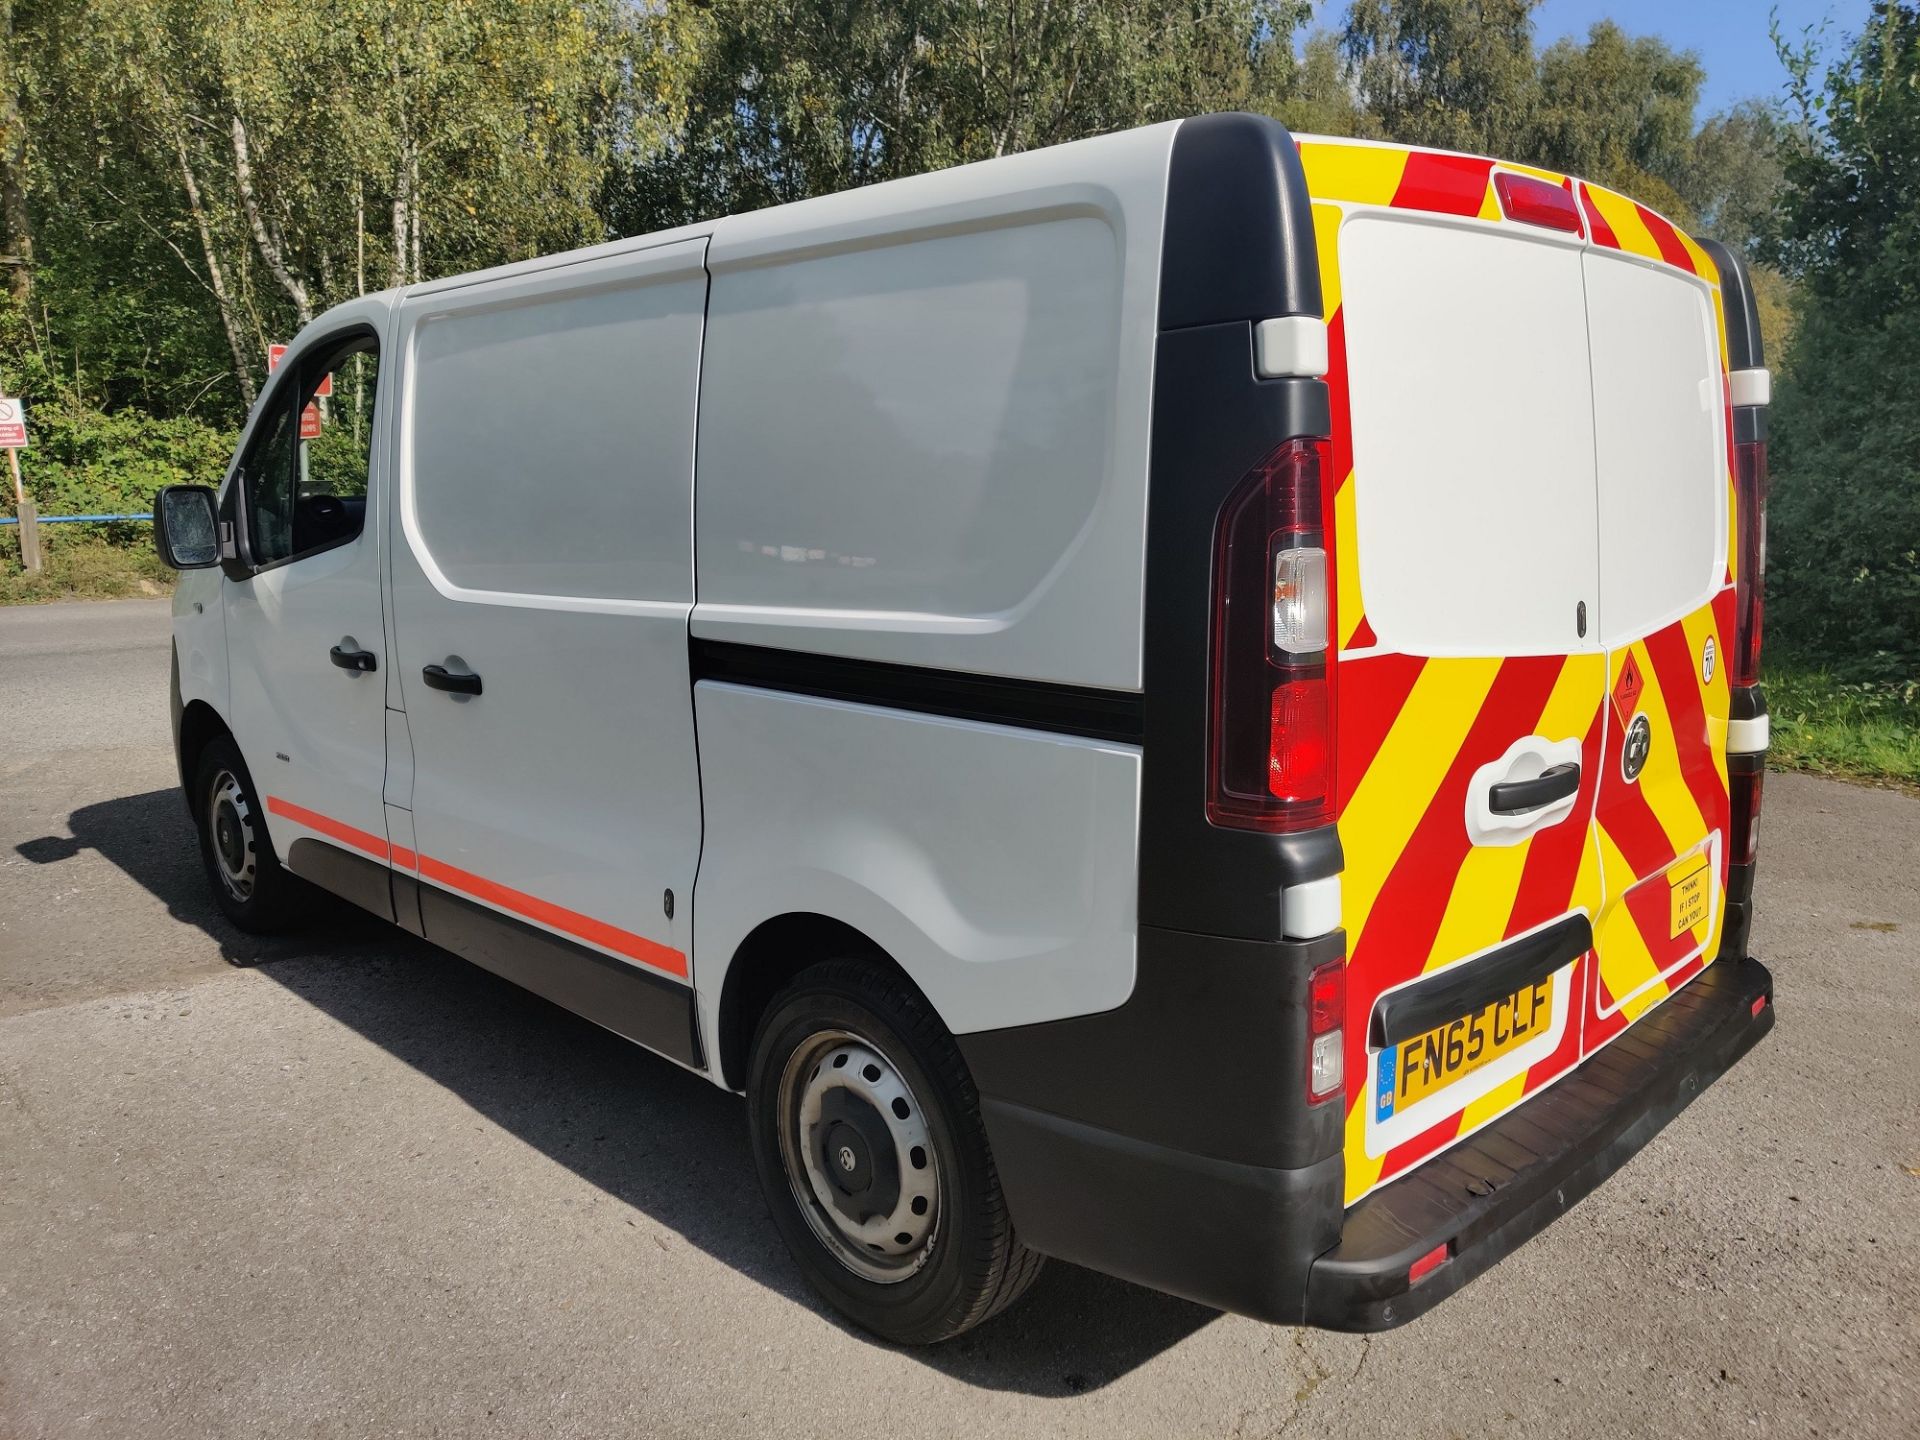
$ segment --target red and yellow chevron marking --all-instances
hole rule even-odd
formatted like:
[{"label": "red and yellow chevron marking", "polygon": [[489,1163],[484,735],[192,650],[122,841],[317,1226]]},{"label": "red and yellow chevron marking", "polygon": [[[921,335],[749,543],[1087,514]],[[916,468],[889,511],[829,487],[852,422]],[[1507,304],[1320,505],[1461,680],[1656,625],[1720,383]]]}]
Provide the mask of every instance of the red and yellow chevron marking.
[{"label": "red and yellow chevron marking", "polygon": [[[1726,735],[1728,698],[1722,663],[1702,679],[1701,653],[1710,636],[1720,657],[1731,632],[1731,592],[1613,655],[1419,658],[1384,650],[1367,618],[1359,569],[1346,332],[1339,257],[1340,225],[1358,207],[1400,208],[1501,223],[1491,160],[1363,143],[1310,139],[1299,144],[1313,208],[1328,334],[1339,687],[1338,775],[1350,1016],[1367,1017],[1383,990],[1578,910],[1594,917],[1597,949],[1570,967],[1567,1021],[1554,1052],[1406,1141],[1370,1154],[1371,1060],[1364,1023],[1348,1024],[1347,1198],[1350,1202],[1443,1149],[1559,1077],[1697,972],[1718,945],[1725,845],[1715,848],[1715,899],[1705,923],[1673,937],[1668,872],[1727,825]],[[1583,784],[1569,818],[1511,847],[1474,846],[1464,828],[1465,791],[1474,773],[1526,734],[1581,742]],[[1502,165],[1571,189],[1589,225],[1591,242],[1702,277],[1711,287],[1725,347],[1718,272],[1702,249],[1663,218],[1623,196],[1549,171]],[[1635,706],[1652,727],[1653,749],[1637,783],[1625,782],[1620,769],[1626,717],[1611,716],[1607,699],[1630,654],[1645,680]],[[1738,568],[1729,546],[1728,584]]]}]

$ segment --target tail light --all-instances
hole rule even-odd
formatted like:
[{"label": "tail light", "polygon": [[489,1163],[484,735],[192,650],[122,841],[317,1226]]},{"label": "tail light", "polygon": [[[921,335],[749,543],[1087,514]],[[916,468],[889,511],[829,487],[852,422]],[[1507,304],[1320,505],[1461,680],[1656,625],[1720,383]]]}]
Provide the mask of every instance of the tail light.
[{"label": "tail light", "polygon": [[1571,183],[1557,185],[1539,178],[1511,172],[1495,172],[1494,184],[1501,208],[1508,219],[1578,235],[1583,234],[1583,225],[1571,191]]},{"label": "tail light", "polygon": [[1734,451],[1739,551],[1735,598],[1735,630],[1733,652],[1729,664],[1729,683],[1736,688],[1758,684],[1763,622],[1766,549],[1766,509],[1768,474],[1767,445],[1763,439],[1739,442]]},{"label": "tail light", "polygon": [[1309,1104],[1318,1104],[1344,1092],[1344,1045],[1343,1024],[1346,1008],[1346,966],[1344,960],[1337,960],[1317,968],[1309,978],[1309,1061],[1307,1083]]},{"label": "tail light", "polygon": [[1325,439],[1293,438],[1280,444],[1246,475],[1227,500],[1216,524],[1213,571],[1207,817],[1214,825],[1273,833],[1306,829],[1333,819],[1333,704],[1330,641],[1332,599],[1322,478],[1329,450]]},{"label": "tail light", "polygon": [[1758,823],[1762,804],[1764,773],[1763,757],[1755,756],[1750,766],[1730,770],[1730,859],[1732,865],[1753,865],[1757,856]]}]

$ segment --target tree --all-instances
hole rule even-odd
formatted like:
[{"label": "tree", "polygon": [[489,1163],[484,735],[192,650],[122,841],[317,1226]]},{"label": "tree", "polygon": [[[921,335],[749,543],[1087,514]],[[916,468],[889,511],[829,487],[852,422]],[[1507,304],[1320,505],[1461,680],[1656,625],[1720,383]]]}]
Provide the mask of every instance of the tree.
[{"label": "tree", "polygon": [[1399,143],[1440,147],[1515,158],[1524,144],[1538,89],[1531,14],[1541,0],[1352,0],[1341,39],[1359,100],[1389,138]]},{"label": "tree", "polygon": [[1773,410],[1774,495],[1771,522],[1770,618],[1776,639],[1839,670],[1871,677],[1911,679],[1920,671],[1920,411],[1913,403],[1914,376],[1920,375],[1920,8],[1910,0],[1876,0],[1863,31],[1817,75],[1814,52],[1781,47],[1793,80],[1801,142],[1788,152],[1777,258],[1799,280],[1800,322]]},{"label": "tree", "polygon": [[685,128],[655,161],[636,166],[615,221],[626,232],[773,204],[1196,112],[1240,107],[1283,92],[1294,63],[1291,38],[1310,10],[1304,0],[1012,0],[989,8],[972,0],[715,0],[705,18],[673,38],[699,57],[687,91]]},{"label": "tree", "polygon": [[1686,208],[1679,192],[1693,159],[1694,112],[1705,76],[1697,55],[1675,51],[1658,37],[1630,37],[1614,22],[1604,20],[1593,24],[1584,43],[1563,37],[1539,57],[1539,99],[1526,124],[1523,159],[1581,176],[1629,194],[1679,218]]}]

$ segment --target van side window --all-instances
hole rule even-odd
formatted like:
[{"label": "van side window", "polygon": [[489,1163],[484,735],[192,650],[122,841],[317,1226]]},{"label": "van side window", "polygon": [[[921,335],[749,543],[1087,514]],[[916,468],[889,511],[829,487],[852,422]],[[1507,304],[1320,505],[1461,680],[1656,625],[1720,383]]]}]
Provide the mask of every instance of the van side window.
[{"label": "van side window", "polygon": [[327,354],[302,375],[299,385],[281,390],[274,414],[266,419],[240,470],[253,564],[261,567],[293,560],[356,540],[364,525],[369,485],[374,399],[377,391],[378,361],[376,341],[366,336]]}]

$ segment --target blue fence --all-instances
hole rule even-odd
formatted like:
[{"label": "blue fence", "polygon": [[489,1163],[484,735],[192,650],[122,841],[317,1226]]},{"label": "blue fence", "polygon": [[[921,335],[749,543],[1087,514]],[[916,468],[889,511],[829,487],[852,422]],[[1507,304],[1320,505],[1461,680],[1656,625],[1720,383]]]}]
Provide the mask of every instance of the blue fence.
[{"label": "blue fence", "polygon": [[[67,523],[93,523],[139,521],[151,521],[153,515],[149,514],[95,514],[64,516],[40,516],[37,523],[44,525]],[[15,525],[19,523],[17,516],[0,517],[0,525]]]}]

